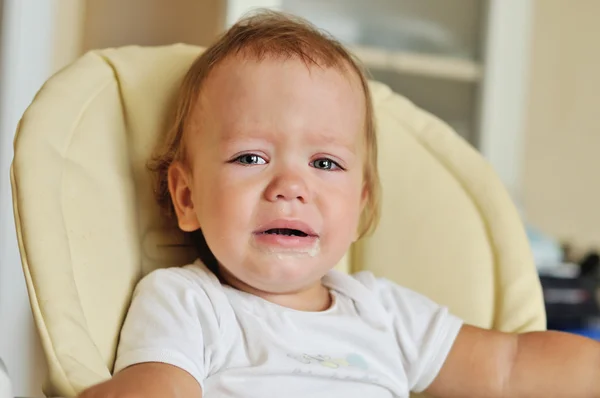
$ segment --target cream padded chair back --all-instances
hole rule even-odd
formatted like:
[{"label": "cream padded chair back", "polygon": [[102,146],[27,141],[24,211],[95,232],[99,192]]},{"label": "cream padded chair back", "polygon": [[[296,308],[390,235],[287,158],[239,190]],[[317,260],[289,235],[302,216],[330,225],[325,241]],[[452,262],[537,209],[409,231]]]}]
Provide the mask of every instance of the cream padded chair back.
[{"label": "cream padded chair back", "polygon": [[[176,45],[156,48],[127,47],[89,53],[47,81],[23,117],[16,136],[12,177],[15,214],[22,261],[34,316],[49,366],[49,378],[44,390],[47,395],[72,396],[88,386],[110,377],[120,330],[134,286],[140,277],[158,267],[183,265],[195,257],[179,232],[161,216],[152,196],[151,179],[144,165],[158,137],[166,131],[179,84],[186,70],[201,50],[196,47]],[[445,125],[381,84],[372,83],[380,144],[380,169],[384,189],[382,222],[375,235],[359,243],[347,258],[350,269],[367,269],[433,297],[472,324],[511,331],[542,329],[545,321],[541,291],[519,218],[498,179],[479,155]]]}]

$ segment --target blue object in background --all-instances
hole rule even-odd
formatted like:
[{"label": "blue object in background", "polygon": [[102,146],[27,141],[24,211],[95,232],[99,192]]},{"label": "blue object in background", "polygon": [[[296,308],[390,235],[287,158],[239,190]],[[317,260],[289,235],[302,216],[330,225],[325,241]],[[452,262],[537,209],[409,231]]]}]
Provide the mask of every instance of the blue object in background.
[{"label": "blue object in background", "polygon": [[565,332],[574,334],[600,341],[600,329],[572,329],[568,330],[562,330]]},{"label": "blue object in background", "polygon": [[540,271],[557,267],[563,263],[564,252],[559,242],[549,236],[544,234],[533,226],[527,225],[526,227],[526,231],[536,266]]}]

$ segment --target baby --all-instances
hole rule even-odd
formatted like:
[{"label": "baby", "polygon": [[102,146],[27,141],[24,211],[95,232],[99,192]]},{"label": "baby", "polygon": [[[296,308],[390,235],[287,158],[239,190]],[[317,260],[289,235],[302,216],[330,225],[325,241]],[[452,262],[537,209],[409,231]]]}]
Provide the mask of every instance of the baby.
[{"label": "baby", "polygon": [[600,343],[554,331],[514,335],[467,326],[444,308],[422,296],[365,272],[351,276],[332,270],[356,239],[375,228],[379,212],[379,188],[376,139],[369,91],[363,71],[344,47],[303,21],[276,13],[264,12],[239,22],[197,59],[184,79],[175,123],[150,165],[157,177],[158,201],[177,218],[179,228],[198,237],[199,260],[185,267],[158,270],[145,277],[137,287],[121,335],[113,379],[84,391],[84,398],[267,397],[407,397],[411,391],[446,397],[600,397]]}]

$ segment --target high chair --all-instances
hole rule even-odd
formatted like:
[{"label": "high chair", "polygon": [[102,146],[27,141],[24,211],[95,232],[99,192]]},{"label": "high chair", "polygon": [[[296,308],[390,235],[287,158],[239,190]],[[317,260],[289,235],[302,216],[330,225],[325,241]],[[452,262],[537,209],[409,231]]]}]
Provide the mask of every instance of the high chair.
[{"label": "high chair", "polygon": [[[157,268],[183,265],[195,259],[194,252],[172,222],[162,217],[153,199],[151,179],[145,164],[157,140],[168,128],[179,83],[201,48],[183,45],[150,48],[130,47],[90,52],[54,76],[44,85],[22,118],[15,139],[15,154],[11,172],[15,216],[21,255],[31,306],[50,371],[43,391],[49,396],[72,397],[87,387],[110,378],[121,326],[135,285],[142,276]],[[383,189],[382,221],[373,235],[358,242],[337,267],[349,271],[368,270],[421,293],[442,304],[470,324],[510,332],[521,332],[545,329],[545,313],[540,285],[520,218],[498,177],[482,157],[448,126],[380,83],[371,82],[379,139],[379,167]]]}]

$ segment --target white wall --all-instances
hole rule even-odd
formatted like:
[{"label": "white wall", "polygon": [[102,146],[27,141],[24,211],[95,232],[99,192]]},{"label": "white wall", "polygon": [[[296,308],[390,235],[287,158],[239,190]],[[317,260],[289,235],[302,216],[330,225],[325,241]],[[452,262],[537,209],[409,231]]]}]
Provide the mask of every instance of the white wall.
[{"label": "white wall", "polygon": [[479,125],[479,139],[478,148],[495,169],[514,200],[520,205],[522,200],[522,188],[523,138],[525,130],[525,123],[528,90],[532,17],[534,5],[531,0],[490,0],[489,5],[487,37],[485,39],[485,51],[484,55],[486,66],[481,93],[481,100],[485,105],[481,110]]},{"label": "white wall", "polygon": [[39,342],[34,327],[21,268],[14,227],[9,174],[9,169],[12,158],[12,142],[15,129],[19,119],[37,91],[48,77],[74,57],[77,47],[74,33],[79,27],[81,8],[78,0],[3,0],[2,29],[0,48],[0,246],[0,355],[6,364],[13,383],[13,393],[18,396],[41,396],[41,385],[45,370],[45,366]]}]

